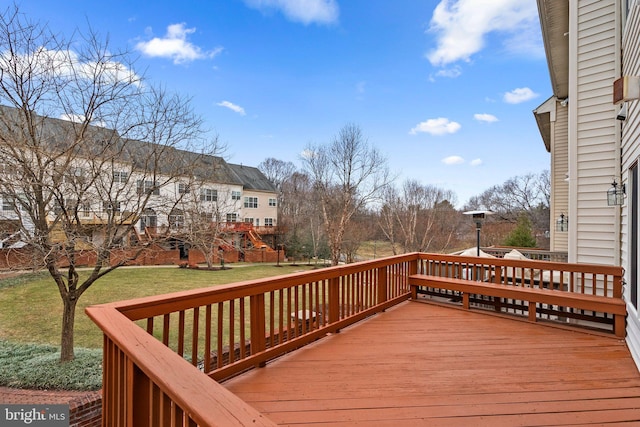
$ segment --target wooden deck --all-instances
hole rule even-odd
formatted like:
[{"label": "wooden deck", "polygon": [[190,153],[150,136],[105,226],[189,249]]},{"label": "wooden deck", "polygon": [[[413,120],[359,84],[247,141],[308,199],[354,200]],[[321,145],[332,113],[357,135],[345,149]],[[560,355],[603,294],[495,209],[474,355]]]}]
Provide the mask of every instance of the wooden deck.
[{"label": "wooden deck", "polygon": [[624,342],[613,337],[573,331],[415,301],[409,301],[269,363],[265,368],[257,369],[223,383],[226,387],[279,425],[438,426],[640,425],[640,375]]}]

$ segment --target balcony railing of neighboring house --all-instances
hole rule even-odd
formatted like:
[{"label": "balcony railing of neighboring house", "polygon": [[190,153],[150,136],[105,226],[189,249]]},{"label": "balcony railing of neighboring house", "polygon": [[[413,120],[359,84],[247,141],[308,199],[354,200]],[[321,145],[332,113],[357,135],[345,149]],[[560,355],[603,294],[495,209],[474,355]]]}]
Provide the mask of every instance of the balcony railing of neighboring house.
[{"label": "balcony railing of neighboring house", "polygon": [[[104,332],[103,425],[157,426],[174,425],[273,425],[270,421],[217,383],[254,367],[264,366],[267,361],[294,350],[404,301],[410,297],[409,277],[416,273],[451,278],[466,278],[473,284],[478,279],[496,284],[510,284],[509,289],[524,287],[554,288],[562,295],[591,293],[615,298],[621,297],[621,268],[601,266],[412,253],[398,256],[282,276],[97,306],[86,308],[87,313]],[[566,313],[562,307],[540,307],[535,314],[565,323],[585,320],[609,324],[611,319],[580,313]],[[515,314],[525,309],[516,300],[477,300],[478,306]],[[445,301],[459,299],[459,293],[433,290],[430,294]]]}]

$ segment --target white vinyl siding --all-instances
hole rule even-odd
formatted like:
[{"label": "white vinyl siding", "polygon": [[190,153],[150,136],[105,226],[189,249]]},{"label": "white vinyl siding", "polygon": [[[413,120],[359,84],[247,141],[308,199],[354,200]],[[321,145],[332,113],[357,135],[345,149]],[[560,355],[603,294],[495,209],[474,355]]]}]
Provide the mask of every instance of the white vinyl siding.
[{"label": "white vinyl siding", "polygon": [[[625,280],[628,284],[625,288],[625,299],[628,303],[627,330],[627,337],[626,341],[629,349],[637,365],[640,366],[640,315],[634,305],[630,303],[631,298],[630,291],[632,281],[631,272],[635,263],[637,269],[638,259],[632,259],[631,250],[630,224],[631,218],[630,211],[633,196],[640,201],[640,188],[635,188],[630,181],[629,170],[640,160],[640,100],[627,102],[627,119],[620,123],[622,134],[622,181],[627,187],[627,196],[622,209],[621,227],[622,231],[621,241],[621,261],[625,271]],[[628,13],[622,41],[622,51],[624,56],[622,60],[622,75],[636,76],[640,75],[640,4],[637,0]],[[640,230],[640,220],[634,225]],[[616,105],[617,110],[623,105]],[[635,243],[640,247],[640,241]]]},{"label": "white vinyl siding", "polygon": [[570,103],[575,110],[575,135],[569,135],[569,153],[574,150],[570,158],[570,179],[575,181],[571,188],[576,192],[570,197],[571,211],[569,227],[575,247],[569,247],[570,261],[593,263],[614,264],[616,260],[616,210],[606,205],[606,192],[617,173],[617,168],[615,108],[612,103],[612,83],[616,77],[616,17],[614,0],[582,0],[574,3],[578,29],[575,44],[577,60],[572,77],[576,84],[570,86]]},{"label": "white vinyl siding", "polygon": [[[556,111],[556,120],[552,128],[552,159],[553,201],[552,227],[555,226],[555,222],[562,214],[568,216],[569,212],[568,205],[569,207],[568,199],[569,191],[568,178],[570,174],[568,163],[568,108],[558,104]],[[568,232],[554,232],[550,250],[557,251],[568,251]]]}]

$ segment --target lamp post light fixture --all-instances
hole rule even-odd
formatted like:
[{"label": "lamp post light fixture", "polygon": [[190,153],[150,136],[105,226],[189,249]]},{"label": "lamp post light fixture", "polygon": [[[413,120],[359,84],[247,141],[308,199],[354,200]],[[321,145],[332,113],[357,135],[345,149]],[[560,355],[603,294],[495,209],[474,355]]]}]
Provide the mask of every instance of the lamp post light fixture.
[{"label": "lamp post light fixture", "polygon": [[477,256],[480,257],[480,231],[482,227],[482,223],[483,223],[487,215],[494,214],[490,211],[478,210],[470,211],[462,213],[471,216],[476,225]]},{"label": "lamp post light fixture", "polygon": [[624,199],[626,194],[626,186],[624,183],[619,185],[614,178],[610,188],[607,191],[607,202],[608,206],[612,206],[621,205],[624,203]]},{"label": "lamp post light fixture", "polygon": [[556,231],[560,232],[564,232],[568,231],[568,218],[562,212],[556,221]]}]

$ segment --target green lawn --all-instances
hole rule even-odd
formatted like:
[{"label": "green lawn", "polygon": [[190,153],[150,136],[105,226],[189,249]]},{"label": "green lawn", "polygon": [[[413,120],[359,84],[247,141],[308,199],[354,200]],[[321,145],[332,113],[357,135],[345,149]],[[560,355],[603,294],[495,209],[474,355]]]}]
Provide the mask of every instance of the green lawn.
[{"label": "green lawn", "polygon": [[[91,305],[217,285],[307,270],[315,266],[299,265],[281,264],[280,268],[271,265],[257,264],[251,265],[231,264],[227,270],[213,271],[182,269],[175,267],[121,268],[110,273],[93,285],[79,300],[76,316],[75,339],[76,347],[93,348],[102,348],[102,333],[85,314],[84,308]],[[62,303],[56,287],[47,273],[36,273],[21,278],[0,280],[0,338],[17,343],[26,343],[47,344],[59,346],[62,309]]]}]

